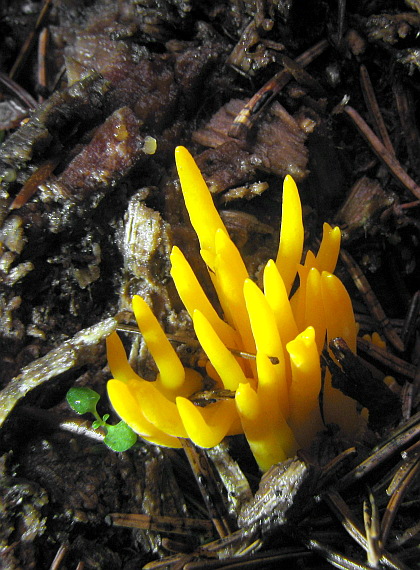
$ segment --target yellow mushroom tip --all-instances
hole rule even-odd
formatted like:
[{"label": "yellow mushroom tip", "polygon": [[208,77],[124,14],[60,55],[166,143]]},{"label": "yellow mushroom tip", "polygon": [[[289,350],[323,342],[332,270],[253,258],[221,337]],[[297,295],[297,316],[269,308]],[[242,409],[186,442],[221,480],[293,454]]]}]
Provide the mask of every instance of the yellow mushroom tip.
[{"label": "yellow mushroom tip", "polygon": [[175,158],[179,158],[177,157],[182,156],[183,153],[187,153],[190,154],[188,150],[184,146],[180,145],[177,145],[175,149]]},{"label": "yellow mushroom tip", "polygon": [[186,166],[186,162],[191,158],[192,159],[191,155],[187,149],[183,146],[177,146],[175,149],[175,160],[178,171]]}]

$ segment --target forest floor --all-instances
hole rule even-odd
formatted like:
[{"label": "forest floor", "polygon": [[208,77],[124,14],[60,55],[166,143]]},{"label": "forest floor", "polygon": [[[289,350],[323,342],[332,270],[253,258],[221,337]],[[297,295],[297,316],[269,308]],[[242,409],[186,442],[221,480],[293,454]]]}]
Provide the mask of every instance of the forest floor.
[{"label": "forest floor", "polygon": [[[157,3],[128,0],[62,0],[38,2],[6,0],[0,6],[0,399],[0,566],[4,568],[102,569],[167,568],[278,568],[282,561],[287,568],[420,568],[420,506],[418,488],[420,423],[419,322],[420,158],[420,5],[417,0],[356,2],[245,0],[163,0]],[[70,386],[88,386],[101,394],[99,413],[111,413],[105,394],[109,377],[104,340],[115,328],[134,325],[130,298],[137,293],[149,300],[168,334],[192,338],[192,328],[169,277],[171,245],[179,245],[203,280],[198,248],[183,205],[174,164],[175,146],[185,145],[197,160],[230,234],[242,252],[250,275],[259,281],[262,265],[277,252],[283,177],[291,173],[298,184],[303,204],[307,247],[316,249],[324,221],[341,226],[343,251],[337,271],[349,290],[360,330],[358,350],[364,372],[345,370],[349,377],[369,371],[379,380],[390,375],[389,388],[399,399],[395,414],[372,391],[370,412],[375,421],[356,441],[346,441],[330,425],[306,453],[268,473],[260,486],[259,497],[273,491],[277,512],[268,503],[254,516],[243,509],[259,486],[260,474],[242,436],[235,436],[211,451],[190,450],[208,469],[195,478],[183,450],[170,450],[139,442],[127,452],[117,454],[106,447],[89,420],[73,413],[64,399]],[[219,515],[229,521],[224,533],[201,497],[208,491]],[[124,341],[133,358],[140,349],[137,335],[126,333]],[[142,374],[151,375],[151,363],[143,351],[137,366]],[[194,361],[194,351],[188,344],[178,347],[183,361]],[[385,340],[382,348],[361,337],[376,332]],[[158,142],[155,154],[149,154],[150,136]],[[122,526],[118,526],[112,513],[122,513]]]}]

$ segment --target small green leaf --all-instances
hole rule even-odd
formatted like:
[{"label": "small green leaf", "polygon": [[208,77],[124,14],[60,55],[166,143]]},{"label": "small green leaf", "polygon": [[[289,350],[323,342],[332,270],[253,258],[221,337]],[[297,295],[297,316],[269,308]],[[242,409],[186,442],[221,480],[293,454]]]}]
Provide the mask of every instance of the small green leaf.
[{"label": "small green leaf", "polygon": [[105,424],[107,420],[108,420],[110,416],[110,414],[104,414],[103,418],[102,419]]},{"label": "small green leaf", "polygon": [[92,427],[93,429],[97,429],[102,426],[103,426],[103,424],[102,420],[96,420],[92,423]]},{"label": "small green leaf", "polygon": [[100,398],[99,394],[93,390],[87,387],[72,387],[67,393],[66,398],[68,403],[73,410],[80,414],[83,414],[89,412],[96,414],[96,406]]},{"label": "small green leaf", "polygon": [[125,451],[130,448],[135,444],[137,439],[137,435],[133,431],[125,422],[121,421],[115,425],[106,425],[107,434],[104,439],[104,443],[110,448],[115,451],[120,452]]}]

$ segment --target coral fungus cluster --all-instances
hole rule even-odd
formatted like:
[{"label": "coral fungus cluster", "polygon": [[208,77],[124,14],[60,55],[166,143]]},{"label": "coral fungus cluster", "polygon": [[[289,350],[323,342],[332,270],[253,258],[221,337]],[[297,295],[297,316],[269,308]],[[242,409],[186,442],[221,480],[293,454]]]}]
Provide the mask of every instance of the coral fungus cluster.
[{"label": "coral fungus cluster", "polygon": [[[320,354],[326,339],[342,336],[352,350],[356,350],[356,326],[349,296],[342,282],[333,275],[340,247],[340,230],[325,224],[321,243],[317,256],[310,250],[301,265],[304,236],[300,198],[294,180],[288,175],[284,181],[281,232],[277,259],[267,261],[263,275],[263,291],[249,277],[243,259],[229,236],[201,174],[190,153],[182,146],[176,149],[176,162],[184,198],[191,222],[199,240],[202,255],[222,308],[223,318],[215,311],[181,250],[174,246],[171,256],[171,274],[181,299],[192,319],[196,335],[208,359],[204,373],[184,367],[146,302],[136,295],[133,300],[133,308],[139,328],[159,370],[156,382],[150,382],[139,377],[128,363],[122,343],[115,332],[108,340],[108,361],[114,378],[108,382],[109,398],[118,415],[146,440],[163,446],[180,447],[179,438],[189,438],[200,447],[214,447],[227,435],[244,434],[262,471],[292,455],[301,447],[306,447],[323,426],[319,403],[321,384]],[[336,423],[347,433],[354,431],[359,421],[355,402],[333,388],[327,375],[323,392],[324,420]],[[227,397],[202,407],[195,405],[190,397],[203,389],[203,374],[212,379],[216,388],[224,391]],[[256,356],[254,360],[239,357],[240,350]],[[289,300],[290,292],[298,274],[299,285]]]}]

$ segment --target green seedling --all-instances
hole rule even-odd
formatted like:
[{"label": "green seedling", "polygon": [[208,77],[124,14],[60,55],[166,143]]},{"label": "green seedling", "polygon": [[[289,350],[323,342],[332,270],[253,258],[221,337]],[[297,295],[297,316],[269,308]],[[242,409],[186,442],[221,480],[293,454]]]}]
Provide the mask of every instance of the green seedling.
[{"label": "green seedling", "polygon": [[106,434],[104,438],[104,443],[111,449],[118,452],[122,452],[127,450],[135,444],[137,440],[137,436],[131,428],[123,421],[113,425],[106,423],[110,416],[106,414],[101,418],[96,409],[100,397],[97,392],[87,387],[73,387],[67,393],[66,398],[69,405],[76,413],[81,414],[90,413],[96,418],[92,425],[94,429],[104,428]]}]

